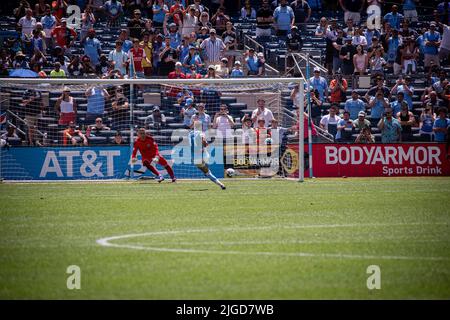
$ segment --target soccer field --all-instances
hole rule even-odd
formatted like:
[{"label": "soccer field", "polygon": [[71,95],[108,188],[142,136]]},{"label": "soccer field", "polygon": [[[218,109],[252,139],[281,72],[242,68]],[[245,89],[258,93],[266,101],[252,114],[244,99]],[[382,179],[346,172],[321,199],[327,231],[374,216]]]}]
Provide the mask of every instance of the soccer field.
[{"label": "soccer field", "polygon": [[[385,179],[314,179],[301,183],[283,180],[225,180],[228,189],[223,191],[208,181],[181,181],[175,184],[165,182],[159,185],[155,181],[94,183],[68,183],[0,184],[0,299],[308,299],[411,299],[450,299],[450,178],[399,178]],[[69,265],[78,265],[81,270],[81,289],[69,290],[66,285]],[[371,265],[379,266],[381,273],[381,289],[369,290],[367,286],[367,268]]]}]

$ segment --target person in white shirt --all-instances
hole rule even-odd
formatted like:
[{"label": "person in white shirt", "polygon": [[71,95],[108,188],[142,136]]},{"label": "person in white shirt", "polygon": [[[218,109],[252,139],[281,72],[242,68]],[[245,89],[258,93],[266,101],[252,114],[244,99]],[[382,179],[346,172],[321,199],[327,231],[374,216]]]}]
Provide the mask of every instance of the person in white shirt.
[{"label": "person in white shirt", "polygon": [[274,118],[272,111],[266,108],[265,107],[265,101],[262,97],[257,100],[257,109],[253,110],[251,118],[254,125],[255,126],[257,125],[256,120],[262,118],[265,120],[265,127],[269,127],[271,123],[271,122]]},{"label": "person in white shirt", "polygon": [[215,114],[213,122],[213,128],[218,130],[217,134],[223,137],[228,137],[232,135],[232,128],[233,130],[235,124],[233,119],[229,114],[227,105],[223,104],[222,104],[219,111]]},{"label": "person in white shirt", "polygon": [[320,126],[321,128],[334,136],[336,135],[337,131],[337,126],[338,122],[342,119],[337,114],[338,108],[336,105],[332,105],[329,110],[329,114],[326,115],[321,118],[320,122]]},{"label": "person in white shirt", "polygon": [[22,39],[30,38],[32,37],[32,33],[36,25],[36,20],[33,16],[33,12],[29,7],[26,11],[26,15],[19,19],[18,24],[21,28],[22,32]]},{"label": "person in white shirt", "polygon": [[109,54],[109,58],[110,64],[111,62],[113,66],[113,70],[117,70],[120,71],[121,75],[123,76],[127,75],[127,68],[128,56],[122,49],[123,42],[119,40],[117,40],[115,49],[111,50]]}]

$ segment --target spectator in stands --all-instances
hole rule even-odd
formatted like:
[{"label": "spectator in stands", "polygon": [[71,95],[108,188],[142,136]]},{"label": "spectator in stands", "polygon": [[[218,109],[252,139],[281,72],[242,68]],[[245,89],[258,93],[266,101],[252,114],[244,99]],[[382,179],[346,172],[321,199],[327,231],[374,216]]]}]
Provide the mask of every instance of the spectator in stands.
[{"label": "spectator in stands", "polygon": [[153,109],[152,114],[147,117],[146,118],[144,123],[146,128],[149,129],[151,128],[156,129],[160,129],[165,127],[166,125],[166,119],[165,115],[161,113],[159,106],[155,106]]},{"label": "spectator in stands", "polygon": [[318,125],[321,119],[322,115],[322,109],[323,103],[320,99],[319,91],[316,89],[312,89],[310,92],[311,112],[310,116],[315,125]]},{"label": "spectator in stands", "polygon": [[355,32],[352,38],[352,42],[353,46],[358,47],[356,46],[361,45],[363,50],[365,50],[366,49],[368,44],[367,41],[367,40],[363,33],[363,28],[357,27],[355,28]]},{"label": "spectator in stands", "polygon": [[316,27],[315,34],[316,37],[325,37],[328,29],[328,22],[326,18],[327,17],[322,17],[319,22],[319,25]]},{"label": "spectator in stands", "polygon": [[77,129],[76,128],[75,123],[71,120],[68,124],[68,128],[63,131],[63,146],[67,146],[69,142],[69,139],[72,145],[78,145],[76,144],[81,143],[85,146],[89,145],[88,144],[88,141],[86,137],[82,132],[81,130]]},{"label": "spectator in stands", "polygon": [[344,142],[352,142],[353,140],[352,136],[353,128],[353,122],[350,118],[350,114],[348,111],[344,111],[343,116],[343,118],[338,121],[337,126],[336,141],[341,143]]},{"label": "spectator in stands", "polygon": [[219,137],[223,137],[225,138],[231,136],[232,134],[231,130],[234,128],[235,124],[233,118],[229,114],[228,108],[227,105],[223,104],[220,107],[219,112],[216,113],[213,120],[213,128],[218,130],[219,136]]},{"label": "spectator in stands", "polygon": [[422,138],[426,141],[432,141],[434,136],[433,129],[434,122],[436,118],[436,116],[434,112],[433,111],[433,107],[431,104],[427,104],[423,109],[419,119],[420,121],[420,130],[419,132]]},{"label": "spectator in stands", "polygon": [[228,59],[224,57],[224,58],[221,59],[221,64],[216,68],[216,72],[219,77],[224,78],[228,78],[230,75],[230,71],[228,67]]},{"label": "spectator in stands", "polygon": [[341,6],[344,11],[344,20],[346,23],[348,19],[352,19],[353,20],[355,24],[359,25],[362,11],[364,6],[364,1],[362,0],[339,0],[339,2]]},{"label": "spectator in stands", "polygon": [[439,98],[443,98],[443,94],[445,86],[449,83],[449,80],[447,78],[447,74],[445,70],[446,69],[441,69],[440,71],[439,69],[439,74],[437,78],[431,79],[431,89],[435,91]]},{"label": "spectator in stands", "polygon": [[340,72],[336,72],[338,73],[335,73],[334,78],[330,83],[329,90],[330,90],[330,94],[329,99],[331,103],[338,103],[342,102],[346,100],[346,91],[348,87],[347,80],[343,78]]},{"label": "spectator in stands", "polygon": [[65,71],[61,69],[61,64],[60,62],[56,62],[54,65],[54,69],[50,72],[50,77],[53,78],[62,78],[66,77],[66,75]]},{"label": "spectator in stands", "polygon": [[418,15],[416,9],[416,4],[417,0],[402,0],[402,3],[403,13],[405,21],[419,22],[418,21]]},{"label": "spectator in stands", "polygon": [[197,72],[201,70],[202,69],[204,65],[199,54],[197,49],[194,45],[190,45],[188,54],[184,59],[182,64],[186,73],[190,75],[192,68],[190,67],[194,67],[193,70]]},{"label": "spectator in stands", "polygon": [[87,98],[87,111],[85,121],[87,123],[92,123],[98,118],[103,118],[105,109],[105,104],[106,100],[110,98],[110,96],[106,89],[105,89],[100,85],[94,85],[86,90],[85,95]]},{"label": "spectator in stands", "polygon": [[115,43],[115,49],[114,49],[109,52],[109,56],[108,59],[111,65],[112,65],[112,69],[115,70],[119,71],[122,76],[126,75],[128,66],[129,58],[127,54],[123,50],[123,42],[119,40],[118,39]]},{"label": "spectator in stands", "polygon": [[100,63],[99,58],[102,52],[101,44],[99,40],[96,38],[96,34],[94,29],[90,29],[87,34],[87,35],[82,43],[83,43],[84,47],[84,54],[90,58],[90,62],[95,69],[99,63]]},{"label": "spectator in stands", "polygon": [[193,93],[188,87],[184,87],[183,90],[176,95],[177,101],[181,106],[184,106],[187,99],[191,98],[193,102],[194,101],[194,97]]},{"label": "spectator in stands", "polygon": [[[311,132],[313,143],[315,142],[318,135],[317,131],[313,123],[309,119],[308,113],[304,113],[304,122],[303,126],[304,130],[304,137],[305,143],[308,139],[308,124],[312,125],[311,126]],[[288,129],[291,131],[295,133],[295,137],[299,137],[299,120],[297,120],[296,124],[290,128]],[[297,107],[296,114],[296,119],[299,119],[299,110]]]},{"label": "spectator in stands", "polygon": [[85,73],[85,71],[80,61],[80,57],[78,55],[74,55],[71,60],[68,66],[68,72],[70,77],[80,77],[84,75]]},{"label": "spectator in stands", "polygon": [[234,66],[234,67],[231,72],[230,77],[234,78],[239,77],[243,77],[244,75],[244,74],[241,68],[241,62],[239,61],[235,61]]},{"label": "spectator in stands", "polygon": [[407,103],[410,111],[411,110],[413,109],[413,104],[412,97],[414,93],[414,88],[411,83],[412,82],[412,78],[410,76],[406,76],[404,80],[401,76],[398,80],[397,80],[395,85],[391,90],[391,95],[396,93],[403,92],[404,96],[404,99]]},{"label": "spectator in stands", "polygon": [[99,63],[96,67],[96,74],[102,77],[106,76],[109,71],[111,68],[111,66],[106,55],[102,54],[99,59]]},{"label": "spectator in stands", "polygon": [[335,137],[337,133],[337,126],[338,122],[342,119],[337,115],[338,109],[339,109],[337,105],[334,104],[330,106],[329,113],[321,118],[320,123],[320,127],[327,132]]},{"label": "spectator in stands", "polygon": [[207,11],[203,11],[200,16],[199,19],[197,26],[197,32],[200,32],[201,29],[205,27],[208,32],[212,27],[212,25],[210,21],[209,20],[209,15]]},{"label": "spectator in stands", "polygon": [[25,16],[19,19],[18,24],[19,29],[20,27],[21,33],[21,38],[22,40],[29,39],[32,37],[32,32],[35,28],[36,24],[36,18],[33,17],[33,11],[30,7],[25,10]]},{"label": "spectator in stands", "polygon": [[168,76],[169,79],[185,79],[186,77],[182,70],[182,63],[178,61],[178,62],[175,63],[175,70],[169,73]]},{"label": "spectator in stands", "polygon": [[367,69],[368,65],[368,57],[366,53],[364,51],[363,46],[359,45],[356,48],[356,54],[354,54],[353,59],[353,63],[355,68],[354,70],[354,74],[357,75],[362,75],[366,74]]},{"label": "spectator in stands", "polygon": [[392,143],[401,142],[401,134],[402,128],[400,122],[393,116],[391,107],[387,107],[384,113],[384,116],[380,119],[378,123],[378,127],[381,132],[381,137],[382,143]]},{"label": "spectator in stands", "polygon": [[412,130],[412,126],[416,125],[415,124],[415,118],[413,114],[413,113],[408,110],[408,106],[406,102],[405,102],[401,104],[401,111],[396,114],[397,119],[400,123],[402,130],[402,141],[411,141],[413,137]]},{"label": "spectator in stands", "polygon": [[161,30],[167,13],[169,13],[169,9],[167,6],[164,2],[164,0],[157,0],[153,5],[152,10],[153,8],[153,25],[156,29],[160,31]]},{"label": "spectator in stands", "polygon": [[364,97],[366,101],[370,101],[370,97],[372,97],[376,95],[377,91],[381,89],[384,97],[390,99],[391,97],[391,91],[388,87],[384,85],[384,81],[383,77],[379,76],[377,76],[376,79],[376,85],[372,87],[369,89]]},{"label": "spectator in stands", "polygon": [[409,27],[409,23],[408,20],[404,20],[402,24],[401,23],[401,28],[399,32],[401,37],[404,38],[408,37],[414,39],[418,37],[418,33],[413,29]]},{"label": "spectator in stands", "polygon": [[115,135],[114,134],[113,144],[116,145],[121,145],[126,143],[126,142],[123,137],[120,131],[117,131]]},{"label": "spectator in stands", "polygon": [[[373,25],[369,23],[367,26],[366,30],[363,33],[367,41],[367,49],[371,47],[372,47],[372,43],[374,38],[376,38],[378,42],[378,40],[380,36],[381,35],[379,31],[375,29],[374,25]],[[376,44],[378,45],[379,43],[377,42]]]},{"label": "spectator in stands", "polygon": [[342,47],[344,44],[344,33],[342,29],[338,29],[335,41],[332,42],[332,50],[333,58],[332,73],[335,74],[338,72],[341,73],[342,69],[342,61],[340,58],[340,51]]},{"label": "spectator in stands", "polygon": [[358,118],[354,120],[353,119],[353,124],[354,128],[360,131],[364,129],[365,128],[369,128],[370,130],[371,125],[370,121],[366,119],[366,114],[364,111],[360,111],[358,114]]},{"label": "spectator in stands", "polygon": [[55,107],[56,112],[59,117],[58,124],[63,125],[67,125],[71,122],[76,123],[77,108],[77,104],[74,98],[70,94],[70,90],[68,87],[64,87],[62,95],[58,98],[56,102]]},{"label": "spectator in stands", "polygon": [[34,53],[30,60],[30,68],[33,69],[36,64],[41,65],[39,66],[47,65],[47,59],[42,51],[38,49],[39,50],[34,50]]},{"label": "spectator in stands", "polygon": [[205,59],[207,64],[218,64],[220,63],[220,59],[224,50],[226,49],[226,46],[222,40],[222,39],[217,38],[215,29],[211,29],[210,32],[210,37],[206,39],[201,43],[200,48],[205,51],[206,55]]},{"label": "spectator in stands", "polygon": [[327,80],[323,77],[321,76],[321,72],[319,67],[315,67],[314,70],[314,76],[309,79],[310,83],[313,89],[318,91],[320,101],[325,102],[328,98],[328,85]]},{"label": "spectator in stands", "polygon": [[104,11],[107,17],[107,26],[112,28],[116,28],[120,26],[121,19],[124,12],[123,13],[123,8],[121,2],[116,0],[109,0],[104,3],[103,8]]},{"label": "spectator in stands", "polygon": [[251,4],[250,0],[245,0],[245,3],[243,7],[241,8],[240,13],[240,17],[243,19],[256,19],[256,11],[251,5]]},{"label": "spectator in stands", "polygon": [[212,16],[210,20],[213,26],[217,31],[220,35],[221,34],[226,30],[226,23],[230,21],[231,21],[229,16],[225,14],[225,8],[223,7],[219,7],[216,13]]},{"label": "spectator in stands", "polygon": [[37,126],[37,118],[41,115],[44,108],[43,100],[42,95],[39,91],[31,89],[27,89],[22,97],[23,101],[20,105],[20,114],[26,115],[25,116],[28,132],[28,139],[29,145],[34,145],[37,140],[35,134]]},{"label": "spectator in stands", "polygon": [[291,7],[287,5],[287,0],[281,0],[279,6],[275,9],[273,14],[274,22],[273,26],[274,26],[277,36],[285,37],[289,34],[291,30],[291,26],[295,24],[295,16],[293,11]]},{"label": "spectator in stands", "polygon": [[352,45],[352,37],[348,35],[345,39],[345,44],[342,46],[340,51],[339,56],[342,61],[342,74],[345,76],[349,76],[353,74],[354,70],[353,57],[356,52],[356,48]]},{"label": "spectator in stands", "polygon": [[130,124],[129,122],[130,118],[129,111],[129,105],[128,98],[124,94],[122,85],[115,88],[115,93],[112,98],[112,110],[111,114],[112,120],[112,125],[113,129],[120,130],[124,130],[128,129]]},{"label": "spectator in stands", "polygon": [[407,105],[406,101],[404,99],[404,93],[405,92],[401,91],[399,92],[398,92],[396,97],[397,99],[391,102],[390,105],[393,110],[393,114],[396,115],[402,110],[402,105],[405,104]]},{"label": "spectator in stands", "polygon": [[214,65],[209,65],[207,71],[207,75],[206,73],[205,78],[210,78],[214,79],[215,78],[221,78],[216,72],[216,66]]},{"label": "spectator in stands", "polygon": [[355,143],[365,144],[370,143],[374,143],[375,141],[375,139],[371,132],[371,131],[370,127],[364,127],[360,132],[355,140]]},{"label": "spectator in stands", "polygon": [[296,0],[290,3],[290,5],[294,12],[295,19],[295,23],[299,26],[302,31],[306,30],[305,24],[310,20],[311,14],[312,11],[310,6],[306,0]]},{"label": "spectator in stands", "polygon": [[25,0],[20,0],[19,2],[19,6],[13,10],[13,13],[16,19],[16,22],[18,22],[20,18],[27,14],[26,13],[27,9],[31,9],[31,6],[29,2]]},{"label": "spectator in stands", "polygon": [[6,132],[2,134],[0,138],[6,141],[7,143],[9,138],[19,139],[19,137],[16,132],[16,128],[14,126],[10,125],[6,128]]},{"label": "spectator in stands", "polygon": [[93,29],[95,22],[96,24],[96,19],[92,11],[92,8],[88,5],[85,9],[85,10],[81,16],[81,26],[80,37],[80,41],[83,42],[87,35],[89,31],[89,30]]},{"label": "spectator in stands", "polygon": [[346,37],[353,37],[355,33],[355,27],[354,22],[352,18],[349,18],[346,22],[346,26],[343,30]]},{"label": "spectator in stands", "polygon": [[411,38],[407,37],[409,38],[404,38],[404,47],[401,56],[402,73],[405,74],[415,74],[417,69],[417,59],[419,54],[418,49],[414,40],[414,38]]},{"label": "spectator in stands", "polygon": [[233,66],[234,62],[234,55],[226,55],[226,52],[231,51],[237,50],[237,36],[233,28],[233,24],[231,22],[227,22],[225,31],[222,35],[222,39],[226,47],[224,52],[225,54],[225,58],[227,58],[228,62],[227,68],[231,68]]},{"label": "spectator in stands", "polygon": [[202,125],[202,131],[206,131],[211,128],[212,123],[211,122],[211,118],[206,112],[204,103],[199,103],[197,106],[197,110],[191,118],[190,127],[193,128],[193,125],[195,121],[200,121]]},{"label": "spectator in stands", "polygon": [[127,29],[121,29],[118,39],[118,40],[122,42],[122,49],[124,52],[128,54],[129,50],[133,47],[133,43],[132,42],[129,38],[128,31]]},{"label": "spectator in stands", "polygon": [[423,100],[423,104],[424,106],[429,104],[430,105],[432,106],[432,110],[436,113],[437,113],[439,108],[443,106],[444,106],[443,100],[439,98],[436,92],[434,91],[430,91],[428,95],[425,95],[425,99]]},{"label": "spectator in stands", "polygon": [[133,13],[133,18],[129,20],[127,24],[129,36],[132,38],[135,38],[140,39],[146,27],[146,21],[142,18],[142,14],[140,10],[136,8]]},{"label": "spectator in stands", "polygon": [[[398,29],[392,29],[392,36],[388,38],[387,42],[388,46],[387,51],[387,62],[388,66],[394,66],[394,74],[398,74],[400,72],[400,68],[395,68],[394,64],[396,61],[399,46],[402,45],[402,40],[398,33]],[[401,67],[400,64],[399,67]]]},{"label": "spectator in stands", "polygon": [[291,51],[298,52],[302,49],[303,45],[303,40],[300,32],[297,26],[294,24],[291,28],[291,32],[287,35],[286,44],[288,50]]},{"label": "spectator in stands", "polygon": [[152,40],[153,36],[153,32],[151,31],[144,31],[143,34],[143,39],[140,43],[139,46],[144,49],[145,57],[142,61],[142,65],[144,72],[144,77],[148,77],[152,75],[153,64],[152,59],[153,61],[153,42]]},{"label": "spectator in stands", "polygon": [[70,56],[71,55],[70,48],[72,48],[77,37],[77,34],[74,29],[71,28],[67,26],[67,22],[65,18],[63,18],[60,25],[54,28],[51,34],[54,40],[55,44],[62,48],[63,52],[68,55]]},{"label": "spectator in stands", "polygon": [[262,98],[258,98],[257,101],[257,108],[253,110],[251,117],[253,124],[256,125],[256,120],[262,118],[266,121],[265,122],[264,126],[268,128],[271,122],[274,118],[273,114],[271,110],[265,107],[265,100]]},{"label": "spectator in stands", "polygon": [[135,78],[144,78],[144,73],[143,62],[145,59],[148,65],[150,62],[147,58],[146,54],[144,50],[140,45],[139,39],[135,38],[134,40],[133,38],[133,48],[131,48],[129,52],[130,60],[132,57],[133,64],[131,65],[133,68],[133,73]]},{"label": "spectator in stands", "polygon": [[207,13],[208,9],[204,7],[201,3],[201,0],[194,0],[194,3],[190,5],[192,6],[190,7],[193,7],[198,11],[201,13],[205,12],[206,11]]},{"label": "spectator in stands", "polygon": [[384,22],[388,22],[393,29],[400,29],[401,22],[402,22],[404,18],[402,14],[398,13],[398,7],[395,3],[391,8],[391,12],[387,13],[383,18]]},{"label": "spectator in stands", "polygon": [[183,13],[183,14],[181,34],[183,36],[188,35],[186,36],[190,36],[191,33],[196,31],[199,22],[198,18],[195,14],[195,7],[188,7],[190,8]]},{"label": "spectator in stands", "polygon": [[94,136],[94,137],[100,134],[101,131],[110,131],[111,129],[103,123],[103,121],[101,117],[99,117],[95,119],[95,124],[93,125],[89,125],[87,130],[86,132],[86,136],[89,137]]},{"label": "spectator in stands", "polygon": [[167,22],[168,16],[167,14],[163,26],[165,36],[170,38],[170,45],[173,49],[177,49],[181,44],[182,40],[180,33],[178,31],[178,26],[174,23],[169,23],[167,28]]},{"label": "spectator in stands", "polygon": [[365,106],[364,102],[360,99],[359,100],[359,95],[357,91],[353,90],[351,95],[351,99],[348,99],[345,104],[345,111],[349,111],[349,117],[353,120],[357,119],[358,116],[361,111],[365,111]]},{"label": "spectator in stands", "polygon": [[434,121],[433,128],[434,135],[436,143],[437,142],[438,142],[442,143],[447,141],[447,137],[448,131],[450,124],[450,119],[447,117],[448,109],[444,107],[440,107],[438,111],[438,118]]},{"label": "spectator in stands", "polygon": [[246,65],[248,72],[247,74],[248,76],[253,75],[258,75],[259,71],[258,57],[257,56],[254,49],[252,48],[250,48],[245,56],[246,56],[245,59]]},{"label": "spectator in stands", "polygon": [[52,13],[50,5],[47,4],[46,7],[45,11],[45,15],[41,18],[40,22],[41,22],[43,26],[43,30],[45,33],[45,38],[46,48],[51,48],[53,47],[52,34],[53,29],[56,27],[56,22],[57,22],[56,18]]},{"label": "spectator in stands", "polygon": [[185,100],[185,105],[180,111],[180,115],[183,120],[183,124],[186,129],[189,129],[191,125],[191,121],[192,117],[197,111],[194,107],[193,103],[193,99],[189,98]]},{"label": "spectator in stands", "polygon": [[271,36],[271,25],[274,21],[273,16],[273,9],[272,11],[269,4],[269,0],[263,0],[262,6],[258,9],[256,17],[257,21],[256,26],[256,38],[264,36],[267,37]]},{"label": "spectator in stands", "polygon": [[369,105],[368,106],[371,110],[371,120],[372,125],[376,125],[385,112],[385,109],[389,108],[389,100],[383,96],[383,92],[382,89],[378,89],[375,96],[369,101]]},{"label": "spectator in stands", "polygon": [[440,63],[438,49],[440,45],[441,41],[441,37],[440,33],[436,29],[436,25],[435,21],[430,23],[429,31],[425,32],[423,36],[424,45],[424,65],[426,69],[430,67],[432,62],[435,66],[440,66]]},{"label": "spectator in stands", "polygon": [[178,58],[178,53],[176,49],[172,48],[170,44],[171,40],[170,36],[166,36],[165,41],[162,46],[160,50],[159,56],[160,60],[158,68],[159,74],[157,75],[162,76],[168,76],[170,72],[174,71],[175,69],[175,63],[177,62]]},{"label": "spectator in stands", "polygon": [[374,50],[375,54],[371,56],[370,61],[370,74],[373,76],[384,76],[384,68],[387,64],[387,63],[383,57],[383,48],[379,48]]}]

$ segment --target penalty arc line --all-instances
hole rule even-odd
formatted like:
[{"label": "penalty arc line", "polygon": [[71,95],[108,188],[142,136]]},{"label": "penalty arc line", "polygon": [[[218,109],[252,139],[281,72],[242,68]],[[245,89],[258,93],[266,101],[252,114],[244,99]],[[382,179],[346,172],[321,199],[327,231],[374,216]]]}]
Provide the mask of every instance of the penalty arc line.
[{"label": "penalty arc line", "polygon": [[284,252],[246,251],[224,250],[211,250],[183,248],[150,247],[138,245],[121,244],[111,243],[110,241],[133,238],[163,235],[171,235],[193,233],[233,232],[259,230],[269,230],[279,228],[296,229],[319,228],[333,228],[376,227],[406,226],[417,225],[447,225],[447,223],[419,223],[399,223],[351,224],[335,224],[303,225],[279,226],[249,227],[237,227],[209,229],[197,229],[175,230],[160,231],[122,235],[103,238],[97,240],[96,243],[102,246],[120,248],[157,252],[180,253],[205,254],[253,255],[262,256],[308,257],[330,258],[345,259],[372,259],[395,260],[414,260],[437,261],[450,261],[450,257],[435,257],[413,256],[383,255],[372,255],[329,253],[319,253],[297,252],[288,253]]}]

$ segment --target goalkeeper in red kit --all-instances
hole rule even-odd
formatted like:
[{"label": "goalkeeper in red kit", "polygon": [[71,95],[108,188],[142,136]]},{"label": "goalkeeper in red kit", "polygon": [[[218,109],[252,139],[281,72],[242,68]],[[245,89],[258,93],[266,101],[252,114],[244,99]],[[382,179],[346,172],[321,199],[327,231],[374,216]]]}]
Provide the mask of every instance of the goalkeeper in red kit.
[{"label": "goalkeeper in red kit", "polygon": [[159,154],[158,146],[154,140],[151,136],[147,134],[144,128],[140,128],[137,133],[138,137],[135,141],[131,160],[133,164],[137,161],[136,155],[138,150],[141,154],[142,160],[143,165],[146,167],[154,174],[158,177],[157,181],[161,183],[164,179],[158,171],[153,164],[159,164],[165,168],[172,179],[172,183],[176,181],[173,170],[164,157]]}]

